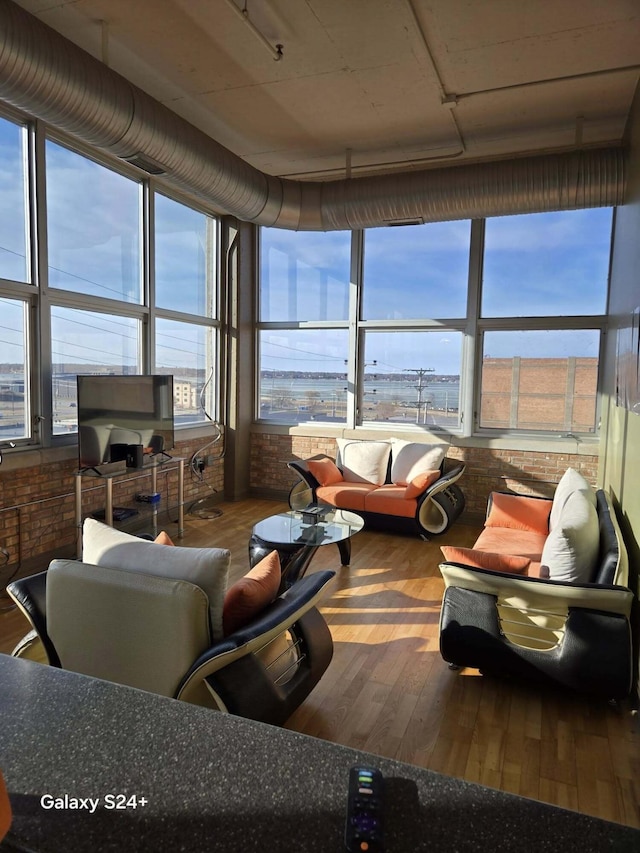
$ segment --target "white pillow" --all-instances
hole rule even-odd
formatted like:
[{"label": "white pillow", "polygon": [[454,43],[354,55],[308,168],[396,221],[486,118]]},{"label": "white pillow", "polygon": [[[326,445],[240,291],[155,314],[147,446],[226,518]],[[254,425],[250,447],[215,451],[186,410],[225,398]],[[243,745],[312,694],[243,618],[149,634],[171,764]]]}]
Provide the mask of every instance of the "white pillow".
[{"label": "white pillow", "polygon": [[350,482],[362,482],[380,485],[385,483],[391,446],[388,441],[355,440],[338,438],[337,442],[339,450],[338,465],[342,469],[344,480]]},{"label": "white pillow", "polygon": [[223,638],[222,611],[230,562],[230,553],[227,549],[174,547],[158,544],[117,530],[92,518],[86,518],[83,527],[83,562],[105,567],[155,576],[187,581],[200,587],[208,597],[212,635],[215,640]]},{"label": "white pillow", "polygon": [[592,487],[582,474],[570,467],[563,475],[556,488],[554,495],[549,522],[549,528],[551,532],[557,523],[559,517],[568,498],[574,491],[579,490],[584,491],[587,498],[595,509],[597,506],[597,501],[594,489]]},{"label": "white pillow", "polygon": [[447,445],[442,443],[434,444],[426,444],[415,442],[410,442],[400,439],[394,439],[392,443],[392,456],[391,479],[395,485],[407,485],[419,474],[439,469],[446,454]]},{"label": "white pillow", "polygon": [[578,490],[570,494],[565,503],[556,525],[547,538],[542,551],[541,565],[549,567],[549,579],[575,583],[590,583],[598,557],[599,549],[599,524],[596,510],[582,490]]}]

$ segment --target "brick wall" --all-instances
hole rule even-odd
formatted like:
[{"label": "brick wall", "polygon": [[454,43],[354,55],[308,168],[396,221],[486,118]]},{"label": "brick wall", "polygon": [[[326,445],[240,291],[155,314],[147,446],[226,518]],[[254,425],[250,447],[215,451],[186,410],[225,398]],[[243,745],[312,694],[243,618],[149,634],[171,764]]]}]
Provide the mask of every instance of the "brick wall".
[{"label": "brick wall", "polygon": [[[0,546],[9,552],[9,566],[13,568],[18,564],[37,565],[39,555],[71,556],[75,554],[75,489],[77,461],[72,459],[35,465],[31,467],[10,467],[5,463],[0,468]],[[188,459],[205,445],[207,439],[199,439],[177,443],[171,455],[185,458],[185,503],[187,508],[194,501],[212,494],[211,487],[219,492],[223,492],[223,466],[220,461],[206,468],[203,476],[204,483],[191,476]],[[116,506],[134,504],[135,493],[151,491],[151,476],[138,477],[141,472],[129,472],[130,476],[115,479],[113,487],[113,501]],[[170,518],[177,518],[178,490],[178,470],[168,473],[159,470],[156,489],[162,494],[161,510],[171,507]],[[83,477],[83,515],[104,507],[106,491],[101,481]],[[216,455],[219,451],[217,446],[204,452]],[[159,524],[168,516],[160,515]]]},{"label": "brick wall", "polygon": [[[451,446],[446,454],[451,458],[463,460],[466,464],[466,471],[459,483],[466,496],[466,514],[471,518],[484,516],[487,497],[494,490],[511,490],[539,496],[551,496],[557,483],[566,469],[572,467],[582,472],[589,482],[595,485],[598,465],[598,454],[591,455],[534,451],[506,450]],[[297,480],[296,474],[287,468],[286,463],[293,459],[304,459],[323,453],[335,459],[336,443],[335,438],[256,433],[252,436],[251,459],[251,488],[263,494],[273,493],[279,496],[290,490]]]}]

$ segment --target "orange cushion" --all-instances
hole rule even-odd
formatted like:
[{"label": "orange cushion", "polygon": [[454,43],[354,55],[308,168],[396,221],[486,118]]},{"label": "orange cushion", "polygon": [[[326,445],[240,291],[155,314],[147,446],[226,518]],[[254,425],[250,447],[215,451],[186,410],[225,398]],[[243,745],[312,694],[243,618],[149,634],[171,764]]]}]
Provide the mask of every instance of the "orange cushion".
[{"label": "orange cushion", "polygon": [[404,495],[406,499],[416,498],[420,495],[441,476],[440,469],[426,471],[415,476],[407,486]]},{"label": "orange cushion", "polygon": [[547,500],[494,492],[488,517],[485,522],[485,527],[501,527],[527,531],[532,531],[544,534],[549,534],[549,517],[553,501]]},{"label": "orange cushion", "polygon": [[341,482],[343,481],[342,473],[332,460],[328,458],[313,460],[307,460],[307,466],[309,470],[321,486],[326,486]]},{"label": "orange cushion", "polygon": [[542,552],[547,536],[536,532],[513,530],[506,528],[499,528],[485,527],[474,543],[473,548],[482,551],[502,554],[523,556],[534,561],[540,561]]},{"label": "orange cushion", "polygon": [[441,546],[441,551],[448,562],[461,563],[472,567],[517,574],[526,574],[531,561],[525,557],[487,552],[467,548],[451,546]]},{"label": "orange cushion", "polygon": [[174,546],[173,542],[169,536],[165,531],[161,531],[154,540],[155,543],[170,546]]},{"label": "orange cushion", "polygon": [[225,596],[223,606],[223,633],[227,636],[245,625],[250,621],[276,597],[281,580],[281,570],[278,552],[274,550],[268,554],[253,567],[247,574],[228,589]]},{"label": "orange cushion", "polygon": [[374,489],[365,496],[364,503],[364,510],[388,515],[415,518],[417,503],[416,499],[405,499],[406,485],[386,485]]},{"label": "orange cushion", "polygon": [[344,509],[357,511],[365,509],[365,498],[367,494],[377,488],[373,485],[368,483],[358,483],[344,481],[338,484],[334,484],[327,486],[320,486],[316,491],[316,495],[319,501]]}]

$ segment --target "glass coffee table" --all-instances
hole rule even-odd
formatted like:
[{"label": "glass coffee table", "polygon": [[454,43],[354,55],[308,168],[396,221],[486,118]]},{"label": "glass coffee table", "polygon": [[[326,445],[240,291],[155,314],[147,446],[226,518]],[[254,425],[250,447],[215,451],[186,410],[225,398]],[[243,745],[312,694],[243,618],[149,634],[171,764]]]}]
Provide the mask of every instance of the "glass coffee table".
[{"label": "glass coffee table", "polygon": [[276,550],[279,554],[282,573],[281,591],[304,575],[312,558],[318,547],[329,544],[337,544],[343,566],[350,563],[350,538],[364,527],[364,520],[356,513],[331,507],[308,506],[304,509],[284,512],[263,519],[253,527],[249,545],[249,560],[252,567],[271,551]]}]

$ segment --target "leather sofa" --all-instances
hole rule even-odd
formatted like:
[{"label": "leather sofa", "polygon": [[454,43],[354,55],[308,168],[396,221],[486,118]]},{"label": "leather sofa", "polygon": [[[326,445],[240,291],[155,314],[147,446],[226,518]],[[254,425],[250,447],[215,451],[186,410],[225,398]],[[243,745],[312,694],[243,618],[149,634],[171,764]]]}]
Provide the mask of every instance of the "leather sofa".
[{"label": "leather sofa", "polygon": [[293,460],[287,464],[300,478],[290,491],[289,502],[292,509],[301,509],[311,504],[325,504],[352,511],[363,517],[368,527],[418,534],[425,538],[444,533],[461,514],[465,505],[464,495],[457,482],[465,471],[464,463],[446,458],[446,445],[411,442],[393,438],[379,441],[337,439],[338,449],[335,461],[323,453],[308,460]]},{"label": "leather sofa", "polygon": [[490,498],[485,526],[473,549],[443,547],[445,561],[439,566],[446,585],[440,617],[440,650],[443,658],[455,667],[474,667],[485,673],[546,681],[611,700],[623,699],[632,691],[633,659],[630,616],[634,595],[628,587],[628,563],[626,550],[609,495],[603,490],[594,491],[580,475],[570,468],[558,485],[553,500],[495,493]]}]

